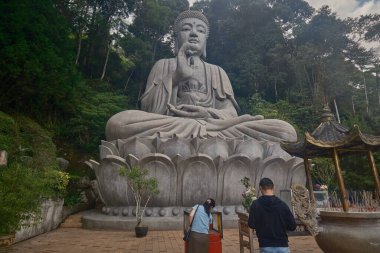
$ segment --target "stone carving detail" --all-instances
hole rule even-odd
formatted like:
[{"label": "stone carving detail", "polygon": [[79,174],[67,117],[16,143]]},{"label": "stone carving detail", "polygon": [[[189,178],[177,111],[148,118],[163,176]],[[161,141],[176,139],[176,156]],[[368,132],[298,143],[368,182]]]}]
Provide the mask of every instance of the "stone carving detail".
[{"label": "stone carving detail", "polygon": [[8,161],[7,157],[8,159],[8,155],[6,151],[4,150],[0,150],[0,166],[7,166]]},{"label": "stone carving detail", "polygon": [[202,154],[198,154],[198,155],[191,157],[180,163],[179,168],[179,180],[178,189],[181,195],[177,200],[181,205],[186,206],[191,206],[195,203],[202,203],[204,198],[205,194],[209,196],[216,196],[217,173],[216,168],[214,164],[212,159],[208,155]]},{"label": "stone carving detail", "polygon": [[220,168],[219,172],[218,189],[222,189],[218,193],[217,199],[220,199],[222,205],[230,205],[228,204],[240,205],[241,201],[241,195],[244,191],[244,186],[240,183],[240,179],[246,176],[253,180],[256,176],[256,170],[258,169],[250,165],[254,164],[247,156],[243,155],[234,155],[224,162],[223,166]]},{"label": "stone carving detail", "polygon": [[[206,55],[206,43],[209,32],[209,25],[206,17],[200,12],[188,10],[179,14],[174,25],[176,40],[176,58],[159,60],[153,67],[148,77],[145,91],[140,100],[142,110],[126,110],[113,115],[108,121],[106,127],[106,141],[102,141],[100,148],[100,164],[93,161],[86,163],[94,169],[98,182],[99,194],[107,206],[103,213],[116,215],[121,213],[118,208],[130,206],[134,203],[124,179],[117,173],[121,166],[138,166],[148,169],[149,173],[159,179],[160,194],[148,203],[154,207],[147,215],[160,217],[180,214],[180,209],[172,209],[178,207],[189,207],[197,203],[202,203],[206,197],[213,197],[226,216],[239,208],[243,187],[239,180],[246,176],[250,178],[254,186],[258,189],[258,181],[263,176],[272,177],[279,190],[283,188],[289,189],[293,182],[306,181],[304,172],[298,169],[303,160],[291,157],[279,147],[279,142],[284,141],[297,141],[296,131],[289,123],[275,119],[266,119],[260,115],[238,115],[238,107],[230,81],[226,73],[221,67],[208,63],[203,60]],[[134,210],[123,213],[131,214]]]},{"label": "stone carving detail", "polygon": [[143,168],[148,169],[150,175],[157,178],[160,194],[156,197],[151,200],[149,204],[152,206],[170,206],[175,205],[176,201],[177,187],[177,178],[178,174],[176,169],[174,165],[169,157],[163,154],[153,153],[155,154],[149,154],[145,156],[139,161],[139,165]]},{"label": "stone carving detail", "polygon": [[[125,179],[119,175],[119,169],[123,166],[130,168],[135,165],[148,169],[150,175],[155,176],[159,182],[160,194],[151,200],[149,204],[152,208],[145,215],[152,216],[173,216],[182,215],[181,207],[188,207],[203,201],[205,196],[214,197],[225,214],[232,214],[241,209],[241,195],[244,189],[239,180],[246,176],[250,178],[258,194],[258,184],[261,177],[269,177],[273,179],[276,185],[277,195],[281,189],[290,189],[292,184],[304,184],[306,179],[302,160],[291,156],[284,152],[279,152],[280,148],[279,143],[251,140],[253,139],[225,140],[218,137],[210,139],[201,139],[197,138],[189,139],[177,137],[171,138],[136,138],[127,142],[120,141],[110,142],[103,141],[100,147],[101,159],[99,163],[93,160],[86,162],[95,172],[98,184],[99,195],[106,206],[102,212],[111,215],[131,216],[133,212],[130,208],[134,207],[135,202]],[[134,152],[136,146],[146,148],[145,154]]]}]

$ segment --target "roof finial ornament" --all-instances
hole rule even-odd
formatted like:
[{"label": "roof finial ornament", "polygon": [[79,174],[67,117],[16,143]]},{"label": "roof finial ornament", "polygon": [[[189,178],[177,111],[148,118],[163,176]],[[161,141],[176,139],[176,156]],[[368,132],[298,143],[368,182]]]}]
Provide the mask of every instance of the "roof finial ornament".
[{"label": "roof finial ornament", "polygon": [[335,121],[335,117],[333,113],[332,113],[330,108],[328,104],[329,103],[325,103],[324,107],[323,108],[323,112],[321,118],[321,122]]}]

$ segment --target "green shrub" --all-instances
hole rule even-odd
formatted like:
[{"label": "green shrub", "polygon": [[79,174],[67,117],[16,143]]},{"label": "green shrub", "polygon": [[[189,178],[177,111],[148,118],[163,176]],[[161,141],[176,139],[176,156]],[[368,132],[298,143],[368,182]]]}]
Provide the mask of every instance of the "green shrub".
[{"label": "green shrub", "polygon": [[17,152],[19,140],[19,131],[18,126],[14,119],[10,116],[0,111],[0,150],[6,150],[8,153],[10,157]]},{"label": "green shrub", "polygon": [[45,190],[44,180],[42,178],[39,171],[21,165],[17,163],[13,163],[9,166],[1,168],[0,169],[0,234],[6,234],[13,233],[21,227],[23,221],[39,215],[41,210],[40,205],[41,198]]},{"label": "green shrub", "polygon": [[55,199],[60,199],[64,198],[67,192],[66,190],[69,182],[69,178],[70,178],[68,173],[53,169],[43,171],[42,179],[44,183],[44,196],[47,197]]},{"label": "green shrub", "polygon": [[27,151],[27,155],[32,157],[31,162],[31,166],[39,169],[52,168],[57,168],[56,155],[56,148],[52,140],[52,133],[43,128],[37,123],[31,119],[22,115],[18,115],[13,117],[18,124],[20,139],[20,144],[19,144],[22,149]]},{"label": "green shrub", "polygon": [[40,202],[45,198],[63,198],[66,194],[66,189],[69,179],[69,175],[65,172],[59,171],[56,160],[56,147],[52,141],[50,132],[44,129],[34,121],[27,117],[21,115],[13,116],[0,112],[0,149],[6,150],[9,155],[8,166],[0,168],[0,234],[14,233],[21,226],[23,221],[28,220],[29,218],[38,216],[41,210]]},{"label": "green shrub", "polygon": [[69,206],[70,207],[74,206],[79,203],[80,203],[82,199],[79,191],[74,191],[76,192],[70,192],[65,196],[64,201],[65,206]]}]

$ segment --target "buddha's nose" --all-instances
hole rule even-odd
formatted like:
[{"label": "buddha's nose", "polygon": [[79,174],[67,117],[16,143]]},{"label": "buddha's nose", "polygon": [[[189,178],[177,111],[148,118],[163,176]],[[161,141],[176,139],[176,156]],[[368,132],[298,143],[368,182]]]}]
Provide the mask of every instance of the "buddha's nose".
[{"label": "buddha's nose", "polygon": [[195,30],[193,29],[191,29],[190,34],[190,36],[195,37],[197,37],[198,36]]}]

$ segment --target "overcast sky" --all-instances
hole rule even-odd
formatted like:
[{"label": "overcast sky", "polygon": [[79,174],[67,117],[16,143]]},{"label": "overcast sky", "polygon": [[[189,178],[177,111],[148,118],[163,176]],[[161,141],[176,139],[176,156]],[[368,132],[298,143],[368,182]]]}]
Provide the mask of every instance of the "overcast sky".
[{"label": "overcast sky", "polygon": [[329,5],[332,10],[337,13],[340,17],[344,18],[349,17],[355,17],[366,14],[373,13],[380,13],[380,0],[306,0],[313,8],[319,9],[323,5]]},{"label": "overcast sky", "polygon": [[[340,17],[344,18],[349,17],[356,17],[364,14],[373,13],[380,13],[380,0],[304,0],[307,2],[314,8],[319,9],[323,5],[329,5],[332,10],[337,13]],[[189,0],[190,4],[194,3],[197,0]]]},{"label": "overcast sky", "polygon": [[[327,5],[333,10],[331,11],[336,12],[339,17],[343,18],[352,17],[356,17],[367,14],[372,13],[380,13],[380,0],[304,0],[308,2],[313,8],[318,9],[323,5]],[[374,48],[380,56],[380,42],[374,42],[372,43],[366,43],[365,46]],[[196,0],[188,0],[190,4],[196,2]]]},{"label": "overcast sky", "polygon": [[[380,13],[380,0],[306,0],[313,8],[319,9],[323,5],[329,5],[332,10],[338,14],[341,18],[354,17],[371,13]],[[376,42],[366,43],[364,41],[362,45],[368,48],[373,48],[378,56],[380,56],[380,43]]]}]

